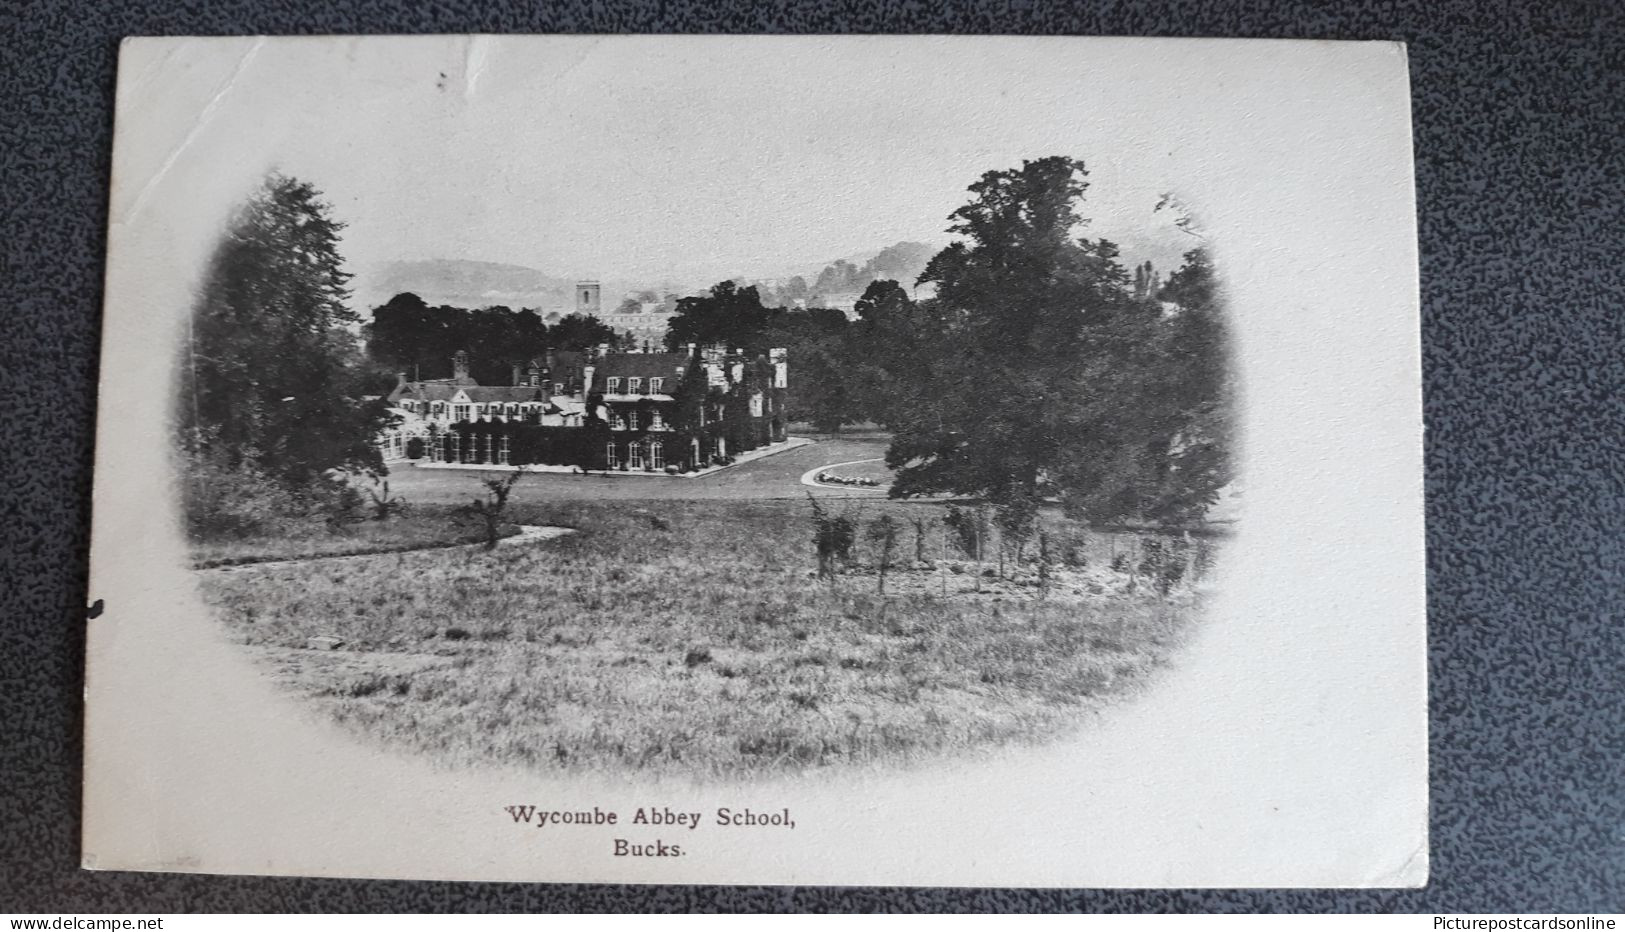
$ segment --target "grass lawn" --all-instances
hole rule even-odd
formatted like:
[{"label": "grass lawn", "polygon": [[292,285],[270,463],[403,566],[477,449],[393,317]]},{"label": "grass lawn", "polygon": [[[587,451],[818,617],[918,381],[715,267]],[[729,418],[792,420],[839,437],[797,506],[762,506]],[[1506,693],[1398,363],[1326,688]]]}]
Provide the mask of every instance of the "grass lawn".
[{"label": "grass lawn", "polygon": [[[485,550],[439,550],[197,575],[205,593],[237,639],[251,647],[285,684],[361,735],[390,747],[416,749],[453,765],[496,762],[541,768],[734,777],[843,765],[887,766],[1054,736],[1095,708],[1135,692],[1172,657],[1191,628],[1197,602],[1186,584],[1166,595],[1133,577],[1131,561],[1108,558],[1105,538],[1090,540],[1089,569],[1052,576],[1041,600],[1031,571],[1018,580],[988,579],[964,561],[929,567],[913,564],[912,530],[898,544],[911,563],[892,574],[883,597],[873,574],[853,573],[831,585],[815,578],[809,509],[803,500],[519,502],[509,518],[517,523],[573,526],[579,532],[546,543]],[[938,506],[864,500],[862,516],[942,514]],[[308,636],[342,637],[337,651],[306,650]],[[924,551],[933,559],[945,552],[936,521]],[[812,464],[863,458],[845,451]],[[652,480],[663,488],[705,481]]]},{"label": "grass lawn", "polygon": [[[246,536],[193,541],[190,545],[190,557],[195,568],[306,558],[393,552],[477,542],[484,539],[483,527],[477,521],[456,515],[451,507],[431,507],[415,508],[412,514],[382,522],[367,520],[333,530],[320,518],[288,520],[275,529]],[[514,534],[518,529],[510,526],[505,533]]]}]

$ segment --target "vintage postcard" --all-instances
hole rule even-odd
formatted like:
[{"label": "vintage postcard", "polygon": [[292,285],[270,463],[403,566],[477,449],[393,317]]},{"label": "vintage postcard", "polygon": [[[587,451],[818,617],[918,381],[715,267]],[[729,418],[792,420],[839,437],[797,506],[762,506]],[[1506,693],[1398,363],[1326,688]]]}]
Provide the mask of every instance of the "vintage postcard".
[{"label": "vintage postcard", "polygon": [[1426,642],[1417,266],[1406,50],[1395,43],[948,37],[378,37],[128,39],[120,54],[89,600],[83,863],[91,869],[532,881],[1025,886],[1418,886],[1427,880]]}]

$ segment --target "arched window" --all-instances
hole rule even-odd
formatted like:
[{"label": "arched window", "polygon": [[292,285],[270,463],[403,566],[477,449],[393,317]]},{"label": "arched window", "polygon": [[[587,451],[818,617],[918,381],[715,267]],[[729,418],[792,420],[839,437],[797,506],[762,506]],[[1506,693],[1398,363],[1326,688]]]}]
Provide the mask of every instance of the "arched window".
[{"label": "arched window", "polygon": [[629,460],[628,465],[630,469],[642,469],[644,465],[644,453],[642,444],[635,442],[628,443],[628,450]]},{"label": "arched window", "polygon": [[650,467],[655,470],[662,470],[666,467],[663,450],[663,444],[659,441],[651,441],[649,445],[649,453]]},{"label": "arched window", "polygon": [[615,443],[611,442],[606,445],[606,462],[607,468],[612,469],[618,468],[619,464],[616,453],[616,448]]}]

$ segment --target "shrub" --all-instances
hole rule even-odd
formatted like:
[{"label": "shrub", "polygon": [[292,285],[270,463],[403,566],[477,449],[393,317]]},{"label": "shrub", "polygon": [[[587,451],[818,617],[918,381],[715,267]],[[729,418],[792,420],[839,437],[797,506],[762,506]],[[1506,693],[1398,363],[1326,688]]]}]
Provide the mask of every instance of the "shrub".
[{"label": "shrub", "polygon": [[182,497],[188,532],[194,540],[242,537],[273,527],[301,513],[299,497],[289,488],[247,462],[229,468],[220,457],[199,453],[189,453],[184,456]]},{"label": "shrub", "polygon": [[809,494],[815,531],[814,540],[818,561],[818,573],[821,578],[833,578],[837,561],[850,564],[852,547],[855,542],[858,525],[858,517],[845,511],[839,514],[832,514],[824,510],[816,498]]},{"label": "shrub", "polygon": [[365,504],[362,494],[350,481],[348,475],[341,472],[326,479],[312,491],[314,509],[324,517],[329,530],[336,533],[342,532],[350,526],[365,520],[364,510]]}]

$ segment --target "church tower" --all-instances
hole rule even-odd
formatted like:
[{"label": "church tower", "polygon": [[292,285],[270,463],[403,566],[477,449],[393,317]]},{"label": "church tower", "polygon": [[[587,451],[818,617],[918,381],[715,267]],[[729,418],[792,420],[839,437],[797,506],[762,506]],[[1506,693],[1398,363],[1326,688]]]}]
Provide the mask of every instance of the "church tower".
[{"label": "church tower", "polygon": [[575,312],[582,315],[601,316],[601,287],[598,281],[579,281],[576,286],[576,303]]}]

